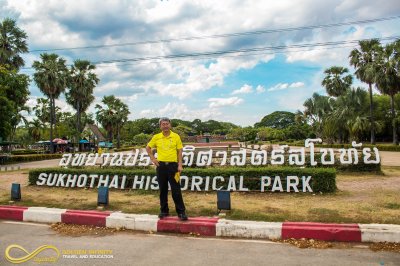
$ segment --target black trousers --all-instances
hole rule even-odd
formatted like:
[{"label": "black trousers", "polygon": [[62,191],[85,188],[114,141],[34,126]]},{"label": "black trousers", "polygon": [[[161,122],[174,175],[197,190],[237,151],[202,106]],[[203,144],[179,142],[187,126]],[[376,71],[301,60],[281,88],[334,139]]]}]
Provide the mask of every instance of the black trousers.
[{"label": "black trousers", "polygon": [[175,205],[176,213],[181,214],[185,212],[185,206],[183,200],[181,191],[180,182],[176,182],[175,175],[178,169],[178,163],[170,163],[160,162],[160,164],[157,168],[157,178],[159,186],[160,194],[160,211],[163,213],[169,213],[168,200],[168,181],[171,188],[172,195]]}]

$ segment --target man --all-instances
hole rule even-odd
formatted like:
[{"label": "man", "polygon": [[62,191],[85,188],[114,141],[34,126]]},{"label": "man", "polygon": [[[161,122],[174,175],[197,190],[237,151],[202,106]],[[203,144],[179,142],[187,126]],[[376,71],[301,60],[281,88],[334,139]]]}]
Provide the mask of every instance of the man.
[{"label": "man", "polygon": [[[163,218],[169,216],[168,197],[168,182],[169,182],[171,189],[176,211],[180,220],[184,221],[188,219],[188,218],[185,212],[185,206],[183,201],[179,179],[175,179],[175,175],[180,173],[182,170],[182,150],[183,146],[179,135],[171,131],[171,123],[168,117],[164,117],[159,119],[159,125],[162,132],[154,135],[146,147],[146,150],[151,159],[152,163],[156,166],[157,177],[160,193],[160,211],[159,218]],[[156,160],[151,149],[156,147],[158,156]]]}]

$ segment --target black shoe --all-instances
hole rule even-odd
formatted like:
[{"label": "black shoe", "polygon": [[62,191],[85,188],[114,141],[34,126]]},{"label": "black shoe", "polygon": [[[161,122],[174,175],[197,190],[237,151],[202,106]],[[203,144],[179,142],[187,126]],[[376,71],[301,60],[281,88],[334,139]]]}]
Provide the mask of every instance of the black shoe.
[{"label": "black shoe", "polygon": [[182,214],[178,214],[178,218],[182,221],[184,221],[188,220],[188,216],[184,213],[180,213]]},{"label": "black shoe", "polygon": [[168,214],[170,213],[165,213],[161,212],[158,216],[160,219],[164,218],[170,215]]}]

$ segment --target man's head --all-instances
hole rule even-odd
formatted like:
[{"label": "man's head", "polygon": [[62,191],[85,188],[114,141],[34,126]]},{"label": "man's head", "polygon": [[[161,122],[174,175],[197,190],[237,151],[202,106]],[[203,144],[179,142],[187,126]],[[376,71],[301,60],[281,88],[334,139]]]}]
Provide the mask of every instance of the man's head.
[{"label": "man's head", "polygon": [[159,119],[159,123],[160,129],[164,132],[169,131],[171,129],[171,125],[170,120],[168,117],[162,117]]}]

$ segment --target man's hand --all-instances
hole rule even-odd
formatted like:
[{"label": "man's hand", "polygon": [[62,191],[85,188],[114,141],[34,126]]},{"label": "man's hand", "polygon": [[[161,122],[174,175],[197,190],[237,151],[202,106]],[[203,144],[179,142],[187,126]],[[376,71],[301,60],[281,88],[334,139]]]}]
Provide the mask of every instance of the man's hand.
[{"label": "man's hand", "polygon": [[182,165],[180,162],[178,165],[178,172],[181,173],[183,169]]},{"label": "man's hand", "polygon": [[159,165],[159,163],[157,159],[153,156],[151,148],[152,147],[146,146],[146,149],[147,153],[150,158],[152,163],[158,167]]},{"label": "man's hand", "polygon": [[152,161],[152,163],[158,167],[159,165],[159,163],[157,159],[154,158],[150,161]]}]

